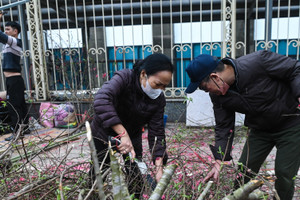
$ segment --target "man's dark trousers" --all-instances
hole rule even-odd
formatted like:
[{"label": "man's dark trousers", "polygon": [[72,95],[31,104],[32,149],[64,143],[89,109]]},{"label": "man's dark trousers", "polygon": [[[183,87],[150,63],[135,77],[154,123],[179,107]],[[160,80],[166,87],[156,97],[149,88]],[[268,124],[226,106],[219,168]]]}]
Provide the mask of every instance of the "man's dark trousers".
[{"label": "man's dark trousers", "polygon": [[28,115],[27,108],[24,95],[25,88],[24,81],[22,77],[23,76],[12,76],[6,78],[7,95],[7,99],[8,103],[7,102],[9,114],[11,119],[11,124],[9,125],[13,128],[14,132],[16,132],[18,128],[18,124],[23,124],[21,123],[28,125]]},{"label": "man's dark trousers", "polygon": [[278,132],[273,133],[256,130],[250,130],[249,135],[244,147],[243,152],[239,161],[241,163],[249,169],[250,169],[257,174],[261,166],[275,145],[277,149],[275,163],[275,174],[277,178],[275,183],[275,187],[281,200],[290,200],[293,198],[294,190],[294,181],[299,169],[300,163],[300,150],[299,146],[300,142],[300,125],[297,126]]}]

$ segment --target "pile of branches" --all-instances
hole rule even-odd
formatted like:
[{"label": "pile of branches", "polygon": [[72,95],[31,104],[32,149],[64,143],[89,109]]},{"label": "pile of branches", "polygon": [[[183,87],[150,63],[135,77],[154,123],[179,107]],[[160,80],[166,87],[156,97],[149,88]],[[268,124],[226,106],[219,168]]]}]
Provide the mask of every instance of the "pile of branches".
[{"label": "pile of branches", "polygon": [[[25,141],[26,137],[22,136],[22,132],[20,131],[15,139],[8,144],[1,145],[0,162],[1,177],[0,190],[0,195],[1,199],[61,199],[61,193],[64,199],[68,199],[76,194],[79,189],[88,187],[88,177],[87,173],[90,167],[90,163],[88,158],[82,158],[82,155],[72,156],[71,158],[71,153],[74,148],[72,141],[80,139],[85,133],[79,130],[82,128],[80,126],[76,129],[71,131],[66,129],[69,134],[62,133],[53,139],[49,136],[39,136],[37,133],[31,132],[36,138],[32,141]],[[84,150],[82,147],[82,153]]]},{"label": "pile of branches", "polygon": [[[1,147],[0,157],[1,161],[0,165],[1,171],[0,195],[1,199],[133,199],[133,195],[129,192],[128,187],[132,181],[127,179],[124,175],[124,164],[120,156],[109,148],[105,154],[111,158],[110,169],[108,173],[99,173],[103,166],[101,162],[96,166],[98,162],[92,156],[94,151],[91,142],[86,135],[87,131],[84,126],[80,126],[76,129],[63,136],[58,136],[54,138],[47,137],[41,138],[36,142],[30,142],[25,145],[21,132],[6,148]],[[245,185],[241,184],[239,189],[234,189],[233,183],[237,176],[246,176],[236,170],[235,163],[224,164],[221,173],[219,182],[213,182],[203,183],[202,180],[213,166],[213,159],[210,158],[210,153],[201,142],[204,138],[193,139],[207,133],[207,128],[197,132],[197,136],[189,129],[179,124],[175,124],[167,133],[168,143],[171,144],[168,148],[170,158],[165,170],[163,177],[154,191],[145,179],[143,184],[140,199],[248,199],[265,199],[278,198],[274,189],[274,184],[272,178],[268,180],[264,174],[257,174],[255,180]],[[148,166],[148,174],[155,178],[155,170],[151,163],[151,158],[145,146],[145,151],[143,157]],[[91,168],[96,169],[96,178],[91,178]],[[147,134],[143,138],[143,142],[147,142]]]}]

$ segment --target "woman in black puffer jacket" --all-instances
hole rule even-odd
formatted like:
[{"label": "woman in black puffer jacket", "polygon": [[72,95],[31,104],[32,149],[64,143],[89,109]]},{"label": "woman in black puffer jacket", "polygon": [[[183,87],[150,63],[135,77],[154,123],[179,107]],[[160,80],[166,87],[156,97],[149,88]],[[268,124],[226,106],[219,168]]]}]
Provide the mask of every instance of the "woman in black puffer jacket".
[{"label": "woman in black puffer jacket", "polygon": [[[131,153],[132,157],[142,158],[142,127],[147,124],[148,130],[148,139],[150,150],[152,154],[153,162],[157,167],[156,180],[160,179],[163,171],[162,166],[167,160],[165,134],[163,118],[166,101],[163,91],[170,82],[172,78],[173,66],[169,58],[162,54],[152,54],[143,60],[135,63],[133,70],[127,69],[117,71],[113,77],[109,81],[105,83],[95,96],[94,105],[94,109],[95,113],[94,118],[91,124],[92,131],[99,159],[99,162],[103,162],[104,156],[108,146],[107,145],[108,136],[120,137],[121,145],[118,146],[118,150],[123,154]],[[104,163],[109,164],[109,159],[105,159]]]}]

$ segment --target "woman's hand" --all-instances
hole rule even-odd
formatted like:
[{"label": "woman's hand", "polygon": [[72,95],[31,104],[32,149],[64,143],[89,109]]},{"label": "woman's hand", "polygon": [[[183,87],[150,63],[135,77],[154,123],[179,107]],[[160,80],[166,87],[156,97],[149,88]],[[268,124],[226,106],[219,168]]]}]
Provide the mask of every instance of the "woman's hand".
[{"label": "woman's hand", "polygon": [[125,132],[125,134],[121,136],[121,144],[118,146],[118,150],[123,154],[131,153],[131,159],[134,159],[136,155],[136,154],[133,147],[131,140],[127,132]]},{"label": "woman's hand", "polygon": [[131,140],[128,133],[127,132],[125,128],[122,124],[119,124],[112,126],[112,129],[120,136],[116,136],[120,138],[121,142],[121,144],[117,147],[120,152],[120,153],[125,154],[131,153],[132,162],[136,155],[136,154],[133,147]]},{"label": "woman's hand", "polygon": [[157,157],[155,161],[156,170],[156,174],[155,176],[157,183],[159,182],[163,174],[163,159],[161,157]]}]

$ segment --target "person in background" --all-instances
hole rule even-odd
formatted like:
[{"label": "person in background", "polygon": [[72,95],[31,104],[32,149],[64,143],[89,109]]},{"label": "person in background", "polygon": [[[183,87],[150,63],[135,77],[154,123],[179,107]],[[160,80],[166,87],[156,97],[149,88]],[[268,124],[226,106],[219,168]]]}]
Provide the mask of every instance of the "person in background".
[{"label": "person in background", "polygon": [[115,72],[115,74],[109,81],[105,82],[101,89],[96,93],[94,101],[94,118],[91,124],[92,133],[99,158],[99,162],[104,162],[109,166],[109,158],[103,159],[108,147],[108,136],[118,137],[122,142],[118,147],[120,153],[125,155],[131,153],[132,158],[136,158],[141,159],[143,150],[142,147],[142,129],[147,123],[148,131],[148,139],[150,151],[152,155],[153,161],[156,167],[156,180],[159,181],[163,172],[163,166],[167,161],[166,145],[164,123],[163,119],[166,102],[163,91],[172,80],[173,66],[169,58],[162,54],[153,54],[134,64],[133,69],[126,69]]},{"label": "person in background", "polygon": [[[190,85],[186,88],[186,93],[192,93],[198,88],[209,93],[213,106],[216,125],[215,128],[215,146],[210,146],[212,152],[216,160],[214,166],[204,179],[204,182],[212,178],[218,180],[222,161],[228,161],[232,159],[231,154],[232,143],[234,138],[235,112],[244,113],[245,117],[244,124],[250,129],[249,134],[239,161],[239,170],[243,171],[247,169],[257,174],[261,166],[275,145],[277,149],[275,164],[275,174],[277,178],[275,186],[281,200],[289,200],[293,198],[294,190],[294,181],[299,169],[300,161],[300,104],[300,63],[294,59],[268,51],[259,51],[241,57],[237,59],[228,58],[224,58],[220,61],[212,56],[203,54],[193,59],[187,68],[186,71],[191,80]],[[249,173],[245,177],[253,176],[253,173]],[[245,178],[244,183],[248,182],[250,178]]]},{"label": "person in background", "polygon": [[[12,135],[4,140],[9,141],[14,139],[15,135],[20,126],[18,125],[23,124],[28,125],[27,108],[24,95],[25,90],[25,86],[24,81],[21,74],[21,66],[20,62],[22,53],[22,43],[20,39],[18,39],[18,35],[21,31],[21,26],[17,23],[12,21],[5,24],[5,32],[0,31],[0,42],[4,45],[2,53],[2,69],[4,73],[6,80],[6,87],[7,93],[6,97],[9,114],[11,120],[10,125],[12,131]],[[26,130],[22,133],[28,133],[30,130]],[[0,21],[2,18],[2,11],[0,14]]]}]

